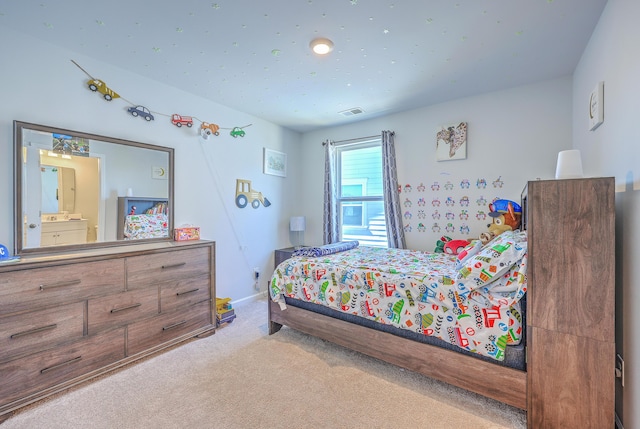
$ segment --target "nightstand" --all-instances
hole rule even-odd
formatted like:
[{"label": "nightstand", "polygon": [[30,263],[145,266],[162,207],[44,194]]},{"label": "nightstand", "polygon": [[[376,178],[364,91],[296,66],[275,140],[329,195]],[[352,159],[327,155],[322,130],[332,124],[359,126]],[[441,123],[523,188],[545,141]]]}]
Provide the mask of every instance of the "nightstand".
[{"label": "nightstand", "polygon": [[274,253],[274,269],[281,263],[291,257],[293,253],[296,249],[295,247],[288,247],[290,248],[277,249]]}]

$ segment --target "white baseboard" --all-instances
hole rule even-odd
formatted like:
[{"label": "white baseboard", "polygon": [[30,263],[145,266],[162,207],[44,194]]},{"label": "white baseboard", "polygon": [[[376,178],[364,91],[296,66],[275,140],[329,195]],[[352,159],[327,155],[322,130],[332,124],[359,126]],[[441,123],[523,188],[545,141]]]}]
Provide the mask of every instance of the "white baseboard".
[{"label": "white baseboard", "polygon": [[232,300],[232,305],[235,306],[241,305],[252,302],[262,299],[266,297],[267,292],[266,290],[257,293],[253,295],[236,300]]}]

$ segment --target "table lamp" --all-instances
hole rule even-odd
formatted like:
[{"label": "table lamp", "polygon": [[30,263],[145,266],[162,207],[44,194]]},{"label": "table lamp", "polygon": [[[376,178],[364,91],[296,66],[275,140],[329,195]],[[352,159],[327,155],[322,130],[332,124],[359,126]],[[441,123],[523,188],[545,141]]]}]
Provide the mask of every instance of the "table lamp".
[{"label": "table lamp", "polygon": [[297,250],[303,246],[304,238],[304,233],[306,225],[304,216],[295,216],[290,218],[290,230],[292,234],[292,242]]},{"label": "table lamp", "polygon": [[580,178],[584,177],[583,173],[580,150],[565,150],[558,153],[556,172],[555,179],[565,179]]}]

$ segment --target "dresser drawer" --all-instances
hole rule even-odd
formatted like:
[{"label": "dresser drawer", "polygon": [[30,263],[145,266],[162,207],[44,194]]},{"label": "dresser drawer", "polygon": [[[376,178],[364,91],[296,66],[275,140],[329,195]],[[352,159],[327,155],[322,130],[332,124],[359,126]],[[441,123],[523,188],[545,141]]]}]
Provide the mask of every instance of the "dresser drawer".
[{"label": "dresser drawer", "polygon": [[209,274],[195,278],[189,278],[169,283],[162,283],[160,286],[160,308],[162,313],[173,311],[177,309],[189,306],[198,303],[202,301],[211,299],[210,286],[210,278]]},{"label": "dresser drawer", "polygon": [[131,289],[145,287],[163,282],[173,282],[192,277],[198,277],[202,275],[209,274],[211,269],[211,262],[210,247],[203,248],[188,249],[142,256],[138,256],[127,258],[126,264],[127,282],[127,289]]},{"label": "dresser drawer", "polygon": [[63,341],[70,341],[82,338],[84,326],[84,305],[81,301],[48,309],[0,318],[0,362],[7,361],[16,357],[52,347]]},{"label": "dresser drawer", "polygon": [[109,294],[124,290],[124,259],[115,259],[93,262],[79,263],[3,273],[0,277],[0,316],[11,313],[15,313],[39,307],[50,306],[85,299],[90,296]]},{"label": "dresser drawer", "polygon": [[143,318],[150,317],[159,313],[158,287],[150,287],[152,288],[141,289],[120,293],[113,295],[97,298],[89,299],[88,304],[88,334],[90,335],[105,329],[126,324]]},{"label": "dresser drawer", "polygon": [[199,328],[212,324],[212,310],[210,301],[205,301],[187,308],[183,311],[179,311],[160,315],[155,317],[137,322],[128,326],[127,355],[129,356],[152,348],[193,331]]},{"label": "dresser drawer", "polygon": [[70,380],[124,358],[124,328],[110,331],[50,350],[11,361],[0,365],[0,405],[6,404],[34,393]]}]

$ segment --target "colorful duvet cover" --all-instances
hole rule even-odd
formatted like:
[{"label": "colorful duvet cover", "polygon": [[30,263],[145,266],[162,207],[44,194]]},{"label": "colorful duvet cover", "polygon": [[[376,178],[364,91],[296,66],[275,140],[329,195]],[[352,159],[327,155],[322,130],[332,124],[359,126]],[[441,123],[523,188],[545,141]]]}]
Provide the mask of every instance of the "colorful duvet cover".
[{"label": "colorful duvet cover", "polygon": [[455,257],[442,253],[429,253],[413,250],[360,247],[326,256],[314,257],[299,256],[288,259],[277,267],[272,278],[270,290],[271,298],[285,309],[284,296],[328,306],[334,309],[426,335],[434,336],[466,350],[503,361],[506,345],[520,343],[522,332],[520,300],[526,291],[526,238],[521,234],[506,233],[483,247],[481,251],[462,264]]},{"label": "colorful duvet cover", "polygon": [[161,238],[169,236],[168,229],[168,218],[166,214],[141,214],[139,215],[127,215],[125,219],[124,236],[126,240],[154,238]]}]

